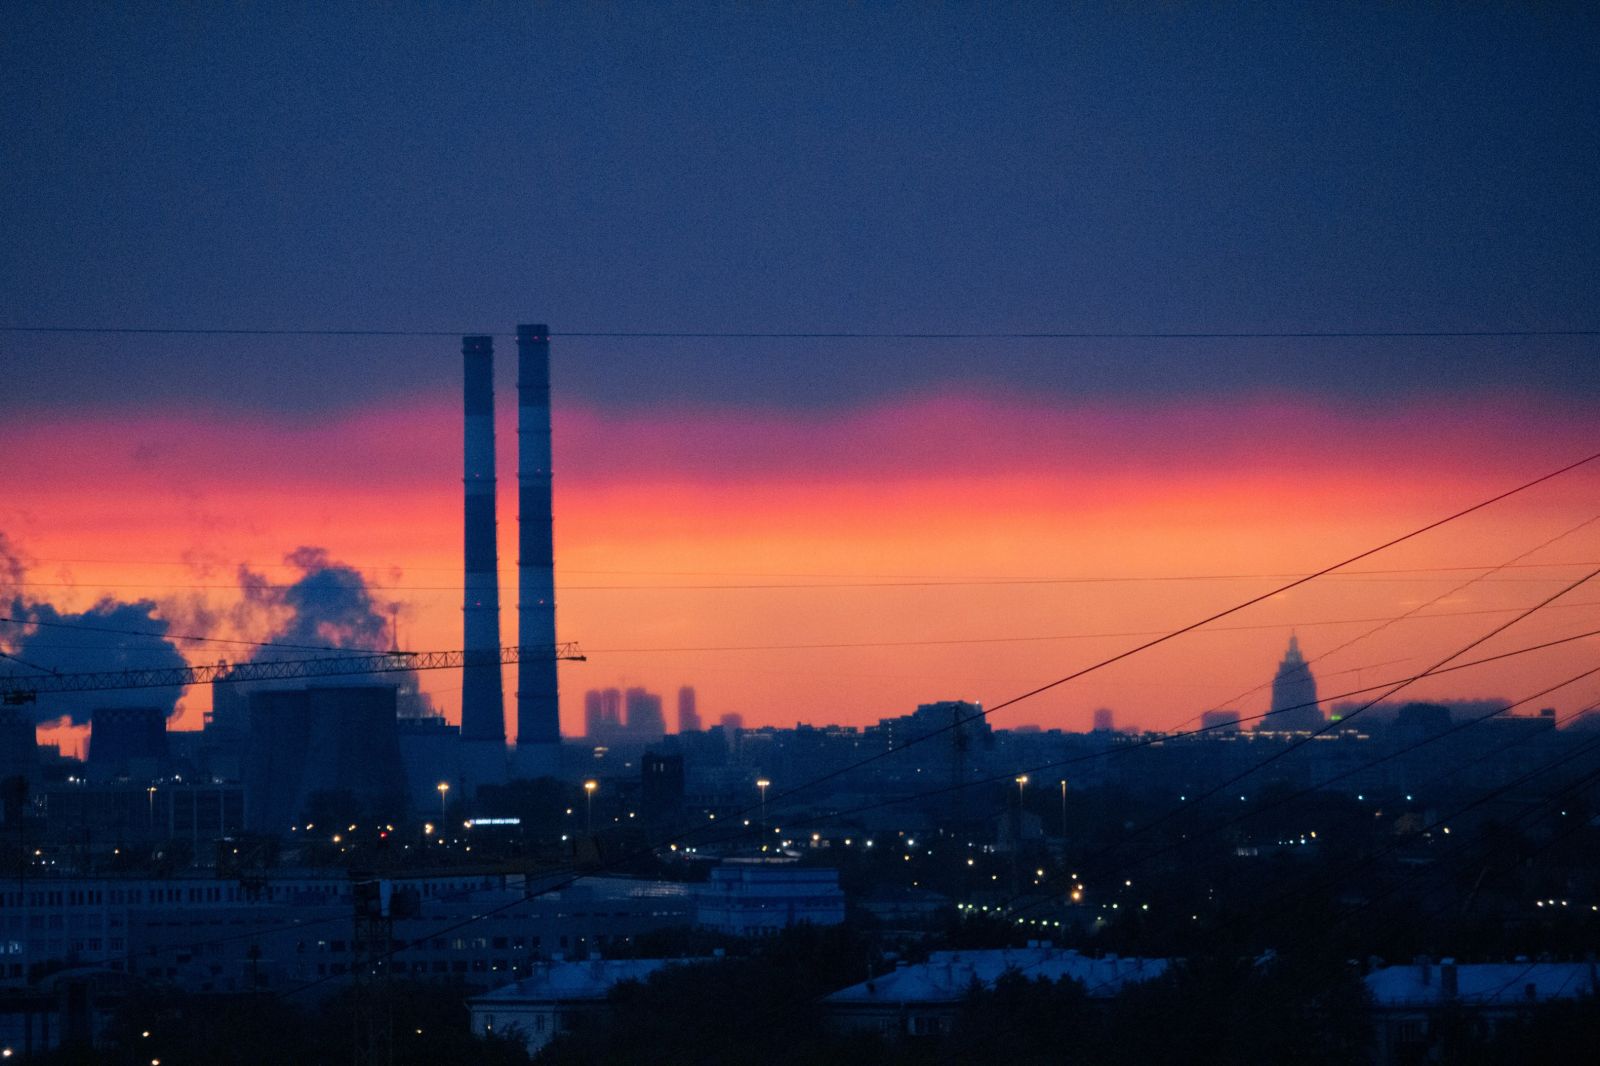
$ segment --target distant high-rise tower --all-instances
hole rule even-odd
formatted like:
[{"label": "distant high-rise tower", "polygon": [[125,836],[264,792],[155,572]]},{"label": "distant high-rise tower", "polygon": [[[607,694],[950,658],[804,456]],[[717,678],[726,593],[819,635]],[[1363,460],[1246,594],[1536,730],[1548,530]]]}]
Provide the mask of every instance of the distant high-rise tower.
[{"label": "distant high-rise tower", "polygon": [[598,744],[613,744],[623,737],[622,714],[622,693],[614,687],[601,690],[588,690],[584,697],[585,737]]},{"label": "distant high-rise tower", "polygon": [[1298,645],[1297,636],[1291,635],[1286,655],[1279,665],[1273,681],[1271,711],[1258,728],[1275,731],[1315,731],[1327,723],[1317,702],[1317,691],[1315,681]]},{"label": "distant high-rise tower", "polygon": [[559,764],[560,729],[557,672],[553,654],[556,638],[553,564],[552,457],[549,370],[549,333],[545,324],[518,325],[519,479],[519,643],[527,652],[519,659],[517,698],[517,762],[526,777],[553,773]]},{"label": "distant high-rise tower", "polygon": [[497,743],[503,748],[505,740],[503,700],[499,658],[500,634],[496,524],[495,444],[493,398],[493,341],[491,336],[463,336],[465,421],[464,444],[464,552],[463,649],[461,737],[464,741]]},{"label": "distant high-rise tower", "polygon": [[600,717],[605,731],[614,739],[622,731],[623,717],[622,691],[613,687],[600,691]]},{"label": "distant high-rise tower", "polygon": [[1092,730],[1098,732],[1110,732],[1114,730],[1114,721],[1113,712],[1110,708],[1102,707],[1094,710],[1092,716]]},{"label": "distant high-rise tower", "polygon": [[701,720],[697,710],[696,691],[692,686],[683,686],[679,689],[677,701],[677,720],[679,733],[698,732],[702,727]]},{"label": "distant high-rise tower", "polygon": [[640,687],[628,688],[624,694],[627,718],[625,728],[626,736],[632,741],[649,743],[661,740],[665,733],[665,727],[661,696]]}]

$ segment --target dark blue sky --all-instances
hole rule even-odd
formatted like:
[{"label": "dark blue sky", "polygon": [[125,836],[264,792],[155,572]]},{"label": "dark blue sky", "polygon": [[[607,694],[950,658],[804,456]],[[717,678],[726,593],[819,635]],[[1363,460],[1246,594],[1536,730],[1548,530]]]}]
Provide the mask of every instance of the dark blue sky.
[{"label": "dark blue sky", "polygon": [[[519,319],[546,318],[556,330],[1073,330],[1578,329],[1600,327],[1600,15],[1571,11],[1319,6],[1089,13],[1053,5],[523,6],[517,11],[389,10],[370,5],[224,6],[204,10],[13,5],[0,41],[0,324],[506,330]],[[962,382],[1081,395],[1302,389],[1363,400],[1455,389],[1530,387],[1570,396],[1600,394],[1600,340],[1151,343],[558,342],[555,375],[565,397],[620,407],[681,400],[765,404],[834,404]],[[454,341],[172,340],[0,336],[0,409],[173,401],[297,411],[457,386]]]}]

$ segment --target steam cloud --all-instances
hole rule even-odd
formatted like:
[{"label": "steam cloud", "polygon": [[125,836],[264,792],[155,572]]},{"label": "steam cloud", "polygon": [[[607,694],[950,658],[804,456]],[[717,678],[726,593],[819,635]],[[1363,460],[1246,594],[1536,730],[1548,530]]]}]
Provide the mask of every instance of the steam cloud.
[{"label": "steam cloud", "polygon": [[[362,574],[352,567],[332,560],[325,549],[304,545],[285,556],[285,563],[301,571],[301,576],[288,585],[274,585],[265,576],[240,565],[237,576],[244,596],[234,614],[235,627],[244,632],[269,632],[262,640],[278,646],[258,649],[249,661],[314,657],[318,648],[351,651],[383,651],[390,641],[388,612],[400,605],[375,600]],[[368,683],[399,684],[403,700],[415,700],[417,713],[432,713],[430,698],[420,693],[415,672],[369,676],[354,675],[344,680],[353,684]],[[339,679],[328,679],[318,683],[339,683]]]},{"label": "steam cloud", "polygon": [[[134,669],[182,668],[187,664],[172,641],[165,637],[170,624],[155,614],[159,606],[149,599],[127,603],[106,596],[82,613],[60,611],[50,603],[30,600],[22,592],[27,570],[22,556],[5,535],[0,532],[0,601],[12,622],[0,623],[0,647],[10,658],[0,659],[0,671],[26,675],[41,671],[71,673]],[[93,708],[111,706],[159,706],[169,717],[175,710],[182,689],[174,687],[86,693],[41,694],[33,708],[37,722],[49,721],[64,717],[79,725],[86,723]]]},{"label": "steam cloud", "polygon": [[[4,533],[0,531],[0,603],[14,622],[0,622],[0,673],[26,675],[42,671],[71,673],[182,667],[188,665],[168,634],[173,626],[161,604],[147,598],[127,603],[107,596],[83,612],[64,611],[47,602],[30,598],[25,594],[26,559]],[[325,549],[305,545],[285,556],[285,562],[301,572],[291,584],[278,584],[242,565],[237,571],[243,597],[225,616],[233,631],[271,644],[298,646],[257,648],[249,660],[313,657],[318,649],[378,651],[388,644],[388,611],[396,605],[377,602],[360,571],[332,560]],[[175,687],[41,695],[33,710],[40,723],[65,717],[78,726],[87,723],[93,708],[112,706],[158,706],[171,717],[183,690]],[[222,617],[192,604],[187,625],[213,636]],[[415,691],[415,674],[381,677]]]},{"label": "steam cloud", "polygon": [[263,640],[274,644],[297,645],[299,650],[287,648],[261,649],[255,658],[282,658],[305,657],[309,648],[375,651],[383,650],[389,624],[383,612],[393,605],[378,603],[372,596],[362,575],[352,567],[331,561],[326,549],[304,546],[285,556],[285,562],[301,571],[301,577],[286,586],[274,586],[265,576],[241,566],[237,574],[244,598],[234,616],[237,628],[259,631],[264,621],[269,633]]}]

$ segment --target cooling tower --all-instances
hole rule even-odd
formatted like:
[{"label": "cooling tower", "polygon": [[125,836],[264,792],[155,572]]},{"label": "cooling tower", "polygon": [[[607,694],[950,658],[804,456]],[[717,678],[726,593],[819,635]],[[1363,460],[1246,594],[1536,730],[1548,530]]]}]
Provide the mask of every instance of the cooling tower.
[{"label": "cooling tower", "polygon": [[31,713],[21,708],[0,706],[0,781],[18,775],[31,781],[37,781],[39,777],[38,756],[35,724]]},{"label": "cooling tower", "polygon": [[525,649],[518,666],[517,707],[517,761],[524,776],[553,773],[558,763],[560,741],[556,663],[552,655],[556,639],[553,564],[549,334],[545,324],[518,325],[519,561],[518,643]]},{"label": "cooling tower", "polygon": [[[406,782],[400,754],[394,685],[353,685],[253,692],[249,696],[251,744],[247,773],[247,824],[255,831],[282,833],[318,806],[342,809],[353,805],[365,814],[397,817],[406,805]],[[424,806],[433,796],[414,797],[414,806]]]},{"label": "cooling tower", "polygon": [[127,777],[143,780],[158,777],[164,769],[168,753],[166,711],[159,707],[109,707],[92,710],[87,771],[92,780],[101,781]]},{"label": "cooling tower", "polygon": [[462,340],[464,375],[464,554],[463,649],[461,737],[463,769],[473,785],[503,780],[506,757],[503,700],[498,650],[500,644],[496,530],[496,490],[493,391],[493,339],[488,336],[464,336]]}]

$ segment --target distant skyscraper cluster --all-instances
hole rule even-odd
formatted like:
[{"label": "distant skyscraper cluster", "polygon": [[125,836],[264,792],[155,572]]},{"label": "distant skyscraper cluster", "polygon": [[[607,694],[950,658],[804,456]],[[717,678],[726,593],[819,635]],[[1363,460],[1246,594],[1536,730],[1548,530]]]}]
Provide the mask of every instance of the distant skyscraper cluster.
[{"label": "distant skyscraper cluster", "polygon": [[1098,732],[1109,732],[1114,730],[1114,720],[1112,708],[1101,707],[1094,710],[1092,717],[1092,730]]},{"label": "distant skyscraper cluster", "polygon": [[[659,741],[667,733],[663,697],[642,687],[631,687],[625,690],[611,688],[588,691],[585,696],[585,734],[588,739],[603,744],[623,742],[648,743]],[[682,686],[677,694],[677,723],[679,734],[702,730],[695,689],[691,686]]]}]

